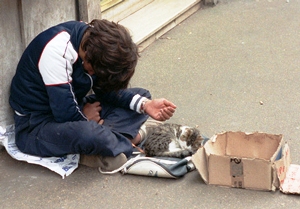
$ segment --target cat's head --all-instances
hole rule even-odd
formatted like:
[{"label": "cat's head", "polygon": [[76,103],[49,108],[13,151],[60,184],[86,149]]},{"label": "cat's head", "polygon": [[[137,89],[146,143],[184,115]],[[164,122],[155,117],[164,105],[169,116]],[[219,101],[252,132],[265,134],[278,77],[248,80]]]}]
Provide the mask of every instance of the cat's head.
[{"label": "cat's head", "polygon": [[201,135],[199,130],[196,128],[190,128],[191,133],[187,140],[187,145],[190,146],[191,146],[193,152],[195,152],[202,146],[202,142],[204,139]]}]

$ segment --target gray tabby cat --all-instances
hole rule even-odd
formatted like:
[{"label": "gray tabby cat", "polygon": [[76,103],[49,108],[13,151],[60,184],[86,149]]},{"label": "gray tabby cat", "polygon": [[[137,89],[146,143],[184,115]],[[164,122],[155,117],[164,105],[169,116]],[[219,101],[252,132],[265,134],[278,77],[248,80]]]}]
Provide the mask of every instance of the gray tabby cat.
[{"label": "gray tabby cat", "polygon": [[200,133],[198,129],[187,126],[169,123],[165,123],[155,126],[150,126],[146,128],[147,135],[143,144],[143,149],[146,156],[156,156],[167,157],[184,158],[191,155],[195,153],[202,144],[203,138]]}]

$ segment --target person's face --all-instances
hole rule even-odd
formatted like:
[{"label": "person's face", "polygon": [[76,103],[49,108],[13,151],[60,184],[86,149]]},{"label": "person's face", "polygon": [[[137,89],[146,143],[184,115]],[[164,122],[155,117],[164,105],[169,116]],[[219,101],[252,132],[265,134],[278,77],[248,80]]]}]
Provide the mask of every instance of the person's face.
[{"label": "person's face", "polygon": [[89,75],[94,75],[95,73],[93,69],[91,64],[86,61],[83,61],[83,66],[85,70],[86,70]]},{"label": "person's face", "polygon": [[79,50],[79,55],[80,57],[83,61],[83,67],[87,72],[89,75],[94,75],[95,73],[93,69],[91,64],[87,61],[86,62],[85,55],[86,52],[81,49],[81,46]]}]

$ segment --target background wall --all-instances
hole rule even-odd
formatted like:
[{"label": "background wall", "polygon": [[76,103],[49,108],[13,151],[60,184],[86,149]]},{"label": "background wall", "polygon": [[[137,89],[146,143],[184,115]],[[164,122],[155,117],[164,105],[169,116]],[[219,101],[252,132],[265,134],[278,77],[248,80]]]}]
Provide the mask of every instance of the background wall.
[{"label": "background wall", "polygon": [[20,19],[23,23],[22,24],[24,28],[24,33],[25,45],[28,45],[31,40],[39,33],[44,30],[58,23],[68,20],[78,20],[77,15],[76,0],[44,0],[43,1],[37,0],[23,0],[21,4],[21,15]]},{"label": "background wall", "polygon": [[1,81],[0,86],[0,126],[11,124],[13,122],[12,117],[12,112],[8,104],[8,99],[10,82],[13,75],[15,71],[15,68],[21,55],[23,49],[22,47],[20,26],[19,19],[18,4],[18,0],[0,0],[0,32],[1,36],[0,43],[0,55],[1,59],[0,66]]},{"label": "background wall", "polygon": [[5,126],[13,123],[13,114],[8,102],[10,83],[13,76],[20,57],[24,49],[37,34],[53,25],[70,20],[79,20],[88,21],[94,18],[101,18],[100,4],[100,0],[42,0],[0,0],[0,32],[1,36],[0,43],[0,58],[1,56],[0,73],[1,76],[0,81],[0,126],[5,127]]}]

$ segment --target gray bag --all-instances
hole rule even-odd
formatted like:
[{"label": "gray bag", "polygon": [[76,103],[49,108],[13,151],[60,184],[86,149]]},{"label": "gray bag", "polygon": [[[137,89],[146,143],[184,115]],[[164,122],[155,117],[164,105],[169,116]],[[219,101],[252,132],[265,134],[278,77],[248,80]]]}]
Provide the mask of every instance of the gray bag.
[{"label": "gray bag", "polygon": [[179,178],[183,176],[187,173],[195,169],[194,165],[191,160],[191,157],[187,157],[182,159],[177,158],[155,157],[147,157],[143,154],[139,154],[135,156],[134,155],[120,168],[114,171],[110,172],[104,172],[99,169],[100,172],[104,174],[111,174],[119,172],[123,174],[129,174],[147,176],[157,177],[170,178]]}]

